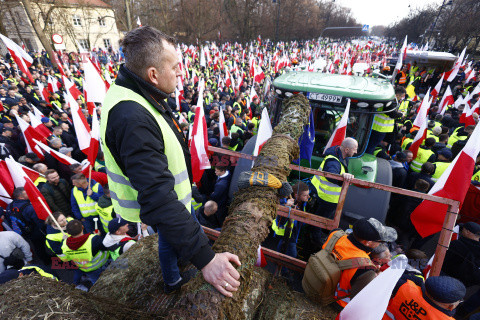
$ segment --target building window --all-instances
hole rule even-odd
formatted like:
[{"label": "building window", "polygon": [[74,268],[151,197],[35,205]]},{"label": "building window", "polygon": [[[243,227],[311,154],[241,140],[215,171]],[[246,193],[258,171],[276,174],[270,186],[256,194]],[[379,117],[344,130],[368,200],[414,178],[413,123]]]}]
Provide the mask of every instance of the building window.
[{"label": "building window", "polygon": [[89,43],[87,39],[80,39],[79,42],[79,44],[83,50],[89,50]]},{"label": "building window", "polygon": [[83,25],[81,23],[81,18],[78,16],[74,15],[73,18],[73,25],[75,26],[79,26]]},{"label": "building window", "polygon": [[100,26],[105,27],[106,25],[105,18],[98,18],[99,24]]},{"label": "building window", "polygon": [[24,25],[24,21],[23,20],[20,16],[19,12],[15,12],[16,16],[16,19],[20,25]]},{"label": "building window", "polygon": [[110,39],[103,39],[104,46],[106,49],[110,48],[111,44],[111,43]]}]

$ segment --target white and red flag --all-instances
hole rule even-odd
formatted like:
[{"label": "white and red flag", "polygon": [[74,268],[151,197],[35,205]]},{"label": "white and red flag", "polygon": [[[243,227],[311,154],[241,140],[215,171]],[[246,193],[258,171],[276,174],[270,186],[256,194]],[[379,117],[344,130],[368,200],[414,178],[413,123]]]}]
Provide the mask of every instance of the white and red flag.
[{"label": "white and red flag", "polygon": [[431,92],[431,96],[432,102],[435,102],[438,95],[440,91],[442,85],[443,79],[443,73],[439,81],[435,87]]},{"label": "white and red flag", "polygon": [[95,107],[95,103],[103,103],[107,91],[110,85],[102,78],[101,73],[96,66],[95,67],[90,59],[86,59],[86,60],[83,64],[85,72],[85,77],[83,86],[85,94],[85,98],[87,105],[89,114],[93,116],[93,110]]},{"label": "white and red flag", "polygon": [[440,110],[439,114],[444,115],[448,105],[452,105],[455,103],[454,99],[450,86],[448,85],[445,91],[441,101],[439,105]]},{"label": "white and red flag", "polygon": [[52,134],[52,132],[36,117],[33,113],[29,111],[28,113],[28,117],[29,115],[31,121],[30,123],[33,128],[43,137],[42,141],[46,141]]},{"label": "white and red flag", "polygon": [[395,68],[397,70],[401,70],[403,62],[406,57],[407,43],[407,35],[404,40],[404,42],[399,52],[399,54],[397,62]]},{"label": "white and red flag", "polygon": [[422,144],[426,137],[427,133],[427,126],[428,122],[425,118],[421,125],[415,136],[415,137],[410,146],[409,149],[413,154],[413,159],[415,159],[417,155],[419,147]]},{"label": "white and red flag", "polygon": [[207,152],[208,144],[208,140],[207,127],[203,104],[203,94],[205,86],[203,78],[199,83],[199,94],[193,127],[190,147],[193,178],[193,182],[197,183],[201,180],[204,170],[211,167]]},{"label": "white and red flag", "polygon": [[92,164],[94,164],[98,153],[100,137],[100,125],[97,114],[96,109],[96,108],[93,109],[92,122],[92,126],[90,134],[90,144],[87,155],[88,161]]},{"label": "white and red flag", "polygon": [[75,83],[66,77],[64,76],[62,76],[63,81],[66,91],[67,91],[71,94],[74,99],[75,100],[79,99],[79,98],[82,94],[78,88],[76,87]]},{"label": "white and red flag", "polygon": [[265,75],[261,67],[256,65],[254,67],[254,82],[256,82],[260,83],[265,77]]},{"label": "white and red flag", "polygon": [[346,134],[346,129],[348,122],[350,106],[350,99],[348,99],[347,104],[347,105],[340,121],[331,136],[324,150],[326,150],[331,147],[334,146],[339,146],[345,138]]},{"label": "white and red flag", "polygon": [[59,82],[56,78],[49,75],[48,78],[48,82],[47,87],[49,92],[53,94],[54,93],[59,90],[61,86]]},{"label": "white and red flag", "polygon": [[59,152],[36,140],[35,141],[41,149],[42,148],[46,153],[47,153],[53,157],[60,162],[66,165],[78,164],[79,162],[68,156]]},{"label": "white and red flag", "polygon": [[261,118],[259,125],[257,137],[255,146],[253,154],[253,156],[258,156],[263,146],[268,140],[272,135],[273,131],[272,127],[268,113],[267,108],[263,108]]},{"label": "white and red flag", "polygon": [[34,81],[33,78],[28,68],[33,64],[33,58],[19,46],[14,42],[10,39],[0,34],[0,38],[5,44],[10,54],[14,60],[20,70],[25,74],[33,85]]},{"label": "white and red flag", "polygon": [[73,98],[68,92],[66,96],[69,101],[68,102],[70,105],[73,123],[78,142],[79,147],[82,152],[88,156],[89,149],[91,140],[91,136],[90,134],[91,130],[89,125],[77,102]]},{"label": "white and red flag", "polygon": [[417,115],[413,123],[414,127],[418,128],[422,127],[423,122],[427,122],[427,117],[431,102],[430,97],[430,89],[429,89],[424,97],[417,113]]},{"label": "white and red flag", "polygon": [[12,201],[11,197],[15,188],[15,186],[5,161],[4,160],[0,160],[0,207],[1,207],[5,209],[8,204]]},{"label": "white and red flag", "polygon": [[38,132],[30,125],[24,120],[17,115],[15,116],[21,130],[25,140],[28,152],[34,152],[42,161],[44,158],[43,153],[39,147],[38,147],[34,141],[34,139],[41,141],[44,139],[42,135]]},{"label": "white and red flag", "polygon": [[449,82],[453,81],[457,74],[459,70],[463,63],[464,55],[465,55],[466,47],[465,47],[456,62],[453,68],[449,71],[445,73],[445,78],[447,82]]},{"label": "white and red flag", "polygon": [[[474,105],[474,106],[468,108],[468,110],[465,115],[465,123],[464,121],[465,127],[466,127],[470,125],[474,125],[476,124],[475,120],[473,116],[473,113],[475,113],[479,114],[480,102],[480,98]],[[469,106],[467,105],[464,107],[466,108]]]},{"label": "white and red flag", "polygon": [[44,86],[42,82],[41,81],[37,81],[37,85],[38,89],[39,90],[43,100],[44,100],[48,103],[50,103],[48,90]]},{"label": "white and red flag", "polygon": [[219,110],[219,121],[220,141],[220,146],[221,144],[221,140],[222,142],[223,138],[228,136],[229,135],[226,122],[225,119],[223,110]]},{"label": "white and red flag", "polygon": [[[467,142],[465,146],[437,181],[428,194],[459,201],[462,205],[471,182],[471,179],[477,157],[480,151],[480,125],[477,125]],[[423,238],[441,231],[447,210],[448,205],[444,204],[425,200],[411,213],[411,220],[417,231]]]},{"label": "white and red flag", "polygon": [[11,176],[16,188],[23,187],[25,190],[37,216],[39,219],[44,220],[50,215],[45,207],[48,206],[43,196],[33,182],[23,170],[21,166],[11,157],[5,159],[7,166]]}]

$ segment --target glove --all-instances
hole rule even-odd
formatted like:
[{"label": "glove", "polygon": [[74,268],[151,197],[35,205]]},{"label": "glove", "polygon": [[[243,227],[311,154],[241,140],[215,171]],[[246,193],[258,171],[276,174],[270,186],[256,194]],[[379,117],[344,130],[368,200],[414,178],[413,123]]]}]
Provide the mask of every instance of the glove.
[{"label": "glove", "polygon": [[250,186],[259,186],[270,187],[275,189],[279,189],[282,187],[282,183],[275,177],[271,174],[260,172],[256,172],[246,171],[241,173],[238,181],[238,185],[239,189],[246,188]]}]

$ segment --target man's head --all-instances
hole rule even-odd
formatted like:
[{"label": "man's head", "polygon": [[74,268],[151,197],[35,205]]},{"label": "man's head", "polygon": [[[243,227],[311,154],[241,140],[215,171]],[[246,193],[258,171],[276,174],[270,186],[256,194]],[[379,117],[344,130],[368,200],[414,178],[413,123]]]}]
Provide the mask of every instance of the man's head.
[{"label": "man's head", "polygon": [[397,238],[397,234],[396,230],[390,227],[384,226],[381,222],[374,218],[370,218],[368,219],[364,218],[355,222],[353,226],[353,234],[356,239],[364,245],[368,247],[373,249],[377,247],[380,243],[387,242],[394,242]]},{"label": "man's head", "polygon": [[212,200],[210,200],[206,202],[204,208],[204,213],[206,216],[210,216],[216,213],[218,209],[218,206],[216,202]]},{"label": "man's head", "polygon": [[405,152],[401,151],[400,151],[395,154],[394,161],[398,162],[403,163],[407,161],[407,156]]},{"label": "man's head", "polygon": [[62,147],[62,140],[59,138],[52,138],[49,143],[52,148],[58,150]]},{"label": "man's head", "polygon": [[54,126],[53,133],[54,135],[58,137],[61,136],[61,135],[63,131],[62,127],[60,126],[56,126],[55,128]]},{"label": "man's head", "polygon": [[41,163],[36,163],[38,164],[35,164],[32,168],[36,171],[44,175],[45,175],[47,170],[48,170],[48,168],[45,164]]},{"label": "man's head", "polygon": [[466,293],[466,289],[464,285],[458,280],[454,278],[446,276],[430,276],[425,282],[425,292],[428,297],[438,306],[451,311],[455,309],[462,301]]},{"label": "man's head", "polygon": [[50,169],[46,171],[45,176],[47,180],[47,182],[53,185],[58,185],[60,178],[56,170],[52,169]]},{"label": "man's head", "polygon": [[430,188],[430,185],[426,180],[422,179],[417,179],[414,186],[414,190],[419,192],[426,193],[427,193],[429,188]]},{"label": "man's head", "polygon": [[431,149],[435,144],[436,142],[434,138],[430,137],[425,139],[425,146],[427,149]]},{"label": "man's head", "polygon": [[227,167],[225,166],[215,166],[215,175],[219,177],[225,174],[227,170]]},{"label": "man's head", "polygon": [[407,159],[406,160],[407,163],[411,163],[413,160],[413,152],[409,150],[405,150],[407,151],[404,151],[406,155]]},{"label": "man's head", "polygon": [[463,223],[461,235],[466,238],[477,241],[480,241],[480,226],[478,223],[472,222]]},{"label": "man's head", "polygon": [[25,154],[25,160],[27,163],[34,164],[40,161],[39,157],[34,153],[32,152]]},{"label": "man's head", "polygon": [[15,200],[28,200],[28,196],[24,188],[22,187],[18,187],[20,188],[15,188],[12,194],[12,198]]},{"label": "man's head", "polygon": [[392,256],[388,246],[387,246],[383,243],[379,245],[371,252],[370,257],[373,263],[378,267],[380,267],[384,265],[390,261]]},{"label": "man's head", "polygon": [[351,138],[347,138],[343,140],[340,146],[340,149],[342,153],[342,157],[344,158],[351,157],[357,153],[358,146],[358,142],[355,139]]},{"label": "man's head", "polygon": [[3,127],[2,130],[2,136],[7,137],[11,137],[12,135],[12,129],[7,127]]},{"label": "man's head", "polygon": [[72,179],[72,183],[75,187],[85,189],[88,187],[88,182],[84,174],[80,173],[76,173],[78,174],[73,175],[71,179]]},{"label": "man's head", "polygon": [[449,162],[451,159],[453,155],[450,149],[446,148],[441,148],[437,153],[438,157],[438,161]]},{"label": "man's head", "polygon": [[78,237],[83,235],[83,224],[78,220],[73,220],[69,222],[68,223],[66,227],[66,232],[69,234],[73,237]]},{"label": "man's head", "polygon": [[110,234],[117,235],[126,235],[129,229],[128,225],[128,221],[124,220],[125,219],[118,217],[120,218],[115,218],[111,220],[108,224],[108,229],[110,233]]},{"label": "man's head", "polygon": [[78,163],[77,163],[70,165],[70,169],[73,173],[77,174],[82,172],[82,165]]},{"label": "man's head", "polygon": [[421,173],[429,176],[433,175],[435,171],[435,166],[430,162],[426,162],[422,164],[421,169]]},{"label": "man's head", "polygon": [[405,99],[406,91],[406,89],[405,88],[401,86],[397,86],[395,89],[395,95],[398,101]]},{"label": "man's head", "polygon": [[160,90],[168,94],[174,92],[177,82],[177,77],[180,76],[179,61],[174,44],[175,40],[171,37],[154,28],[149,26],[145,26],[133,30],[126,34],[122,42],[123,51],[125,55],[126,65],[127,68]]}]

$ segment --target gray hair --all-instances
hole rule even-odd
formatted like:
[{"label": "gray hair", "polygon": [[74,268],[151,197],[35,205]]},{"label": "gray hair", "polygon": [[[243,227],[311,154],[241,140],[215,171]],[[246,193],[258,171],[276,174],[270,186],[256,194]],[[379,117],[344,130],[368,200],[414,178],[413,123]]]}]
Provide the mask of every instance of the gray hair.
[{"label": "gray hair", "polygon": [[174,45],[175,43],[175,39],[154,28],[149,26],[137,28],[127,33],[121,43],[122,49],[124,53],[126,62],[126,66],[129,70],[142,77],[145,77],[146,70],[150,67],[154,67],[159,68],[159,57],[163,54],[164,48],[164,42]]},{"label": "gray hair", "polygon": [[59,138],[52,138],[49,143],[50,145],[50,146],[54,147],[56,145],[60,144],[61,147],[62,143],[62,140]]}]

